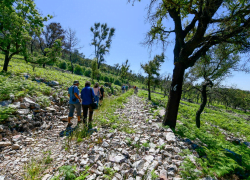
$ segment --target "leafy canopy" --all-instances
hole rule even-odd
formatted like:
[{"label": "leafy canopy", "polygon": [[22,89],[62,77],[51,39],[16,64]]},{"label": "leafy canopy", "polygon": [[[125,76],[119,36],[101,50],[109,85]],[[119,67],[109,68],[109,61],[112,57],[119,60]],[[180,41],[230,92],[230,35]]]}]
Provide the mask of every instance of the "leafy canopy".
[{"label": "leafy canopy", "polygon": [[195,65],[191,68],[189,72],[194,76],[197,78],[202,78],[205,80],[209,79],[209,80],[213,81],[217,80],[218,81],[224,80],[222,79],[226,77],[231,74],[231,70],[236,69],[238,64],[240,60],[240,58],[238,55],[237,47],[236,49],[234,46],[223,43],[225,44],[220,44],[215,47],[211,48],[206,54],[199,59]]},{"label": "leafy canopy", "polygon": [[22,47],[23,43],[25,43],[31,39],[29,33],[30,28],[37,33],[40,34],[43,26],[43,22],[48,20],[52,16],[41,17],[37,9],[36,9],[34,1],[30,0],[3,0],[0,4],[0,49],[5,53],[7,53],[8,46],[10,46],[10,52],[17,53],[21,52]]},{"label": "leafy canopy", "polygon": [[148,74],[148,78],[151,79],[154,75],[159,76],[159,72],[158,72],[160,69],[161,63],[165,62],[164,61],[164,54],[160,54],[162,55],[156,55],[153,60],[152,60],[145,64],[141,64],[141,67],[145,72],[146,73]]},{"label": "leafy canopy", "polygon": [[90,28],[90,29],[94,36],[91,43],[95,48],[95,55],[97,59],[98,66],[98,70],[100,67],[100,65],[103,61],[104,63],[104,55],[107,53],[109,53],[109,50],[111,46],[112,41],[112,37],[113,37],[115,32],[115,28],[109,28],[105,22],[105,24],[95,23],[93,27]]},{"label": "leafy canopy", "polygon": [[[199,58],[203,55],[212,47],[217,44],[224,43],[238,44],[241,48],[241,50],[248,50],[250,46],[249,42],[250,12],[250,0],[206,0],[208,1],[200,0],[151,0],[148,9],[148,20],[151,24],[151,29],[148,33],[147,37],[146,44],[151,45],[155,42],[162,42],[164,45],[170,42],[170,34],[175,33],[175,47],[174,52],[175,56],[174,63],[181,62],[185,68],[192,67]],[[171,23],[167,23],[171,19],[175,23],[171,27]]]}]

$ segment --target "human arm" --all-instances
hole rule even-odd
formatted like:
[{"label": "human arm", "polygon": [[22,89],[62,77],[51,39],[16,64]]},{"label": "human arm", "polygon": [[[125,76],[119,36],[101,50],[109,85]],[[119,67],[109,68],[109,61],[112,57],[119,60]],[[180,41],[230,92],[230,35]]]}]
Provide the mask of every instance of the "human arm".
[{"label": "human arm", "polygon": [[100,96],[102,96],[100,89],[98,89]]},{"label": "human arm", "polygon": [[81,98],[79,96],[79,91],[78,87],[74,87],[75,89],[74,90],[74,94],[75,96],[79,101],[81,104]]},{"label": "human arm", "polygon": [[95,97],[94,89],[92,88],[91,87],[92,91],[92,97]]},{"label": "human arm", "polygon": [[74,93],[75,96],[79,101],[81,104],[81,99],[77,93]]}]

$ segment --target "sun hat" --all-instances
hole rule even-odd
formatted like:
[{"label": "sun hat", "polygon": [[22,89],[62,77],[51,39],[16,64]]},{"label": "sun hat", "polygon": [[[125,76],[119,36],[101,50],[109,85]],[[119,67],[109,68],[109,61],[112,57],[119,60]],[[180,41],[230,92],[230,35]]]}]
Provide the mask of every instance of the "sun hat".
[{"label": "sun hat", "polygon": [[80,81],[76,80],[72,83],[75,84],[79,84],[79,82]]}]

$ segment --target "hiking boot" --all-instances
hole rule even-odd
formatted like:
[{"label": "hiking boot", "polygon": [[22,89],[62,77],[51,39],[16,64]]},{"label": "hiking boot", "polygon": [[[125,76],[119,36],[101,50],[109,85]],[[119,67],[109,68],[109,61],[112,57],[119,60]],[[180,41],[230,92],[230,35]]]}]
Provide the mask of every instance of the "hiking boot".
[{"label": "hiking boot", "polygon": [[79,122],[78,120],[78,124],[82,123],[84,122],[80,120]]},{"label": "hiking boot", "polygon": [[67,126],[68,127],[70,127],[74,124],[71,122],[69,122]]}]

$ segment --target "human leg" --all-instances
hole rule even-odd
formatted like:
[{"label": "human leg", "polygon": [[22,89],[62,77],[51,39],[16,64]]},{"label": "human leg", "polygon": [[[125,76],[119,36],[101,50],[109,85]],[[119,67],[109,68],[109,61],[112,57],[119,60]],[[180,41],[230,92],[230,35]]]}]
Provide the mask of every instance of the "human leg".
[{"label": "human leg", "polygon": [[80,120],[81,114],[81,104],[79,103],[80,104],[75,104],[76,109],[77,111],[78,123],[82,121]]},{"label": "human leg", "polygon": [[96,96],[97,105],[99,105],[99,98],[100,97]]},{"label": "human leg", "polygon": [[69,106],[69,110],[68,121],[68,125],[72,125],[71,120],[73,117],[73,115],[75,107],[73,104],[70,104]]},{"label": "human leg", "polygon": [[92,123],[93,119],[92,120],[93,116],[93,110],[90,104],[89,107],[89,129],[93,128],[92,127]]},{"label": "human leg", "polygon": [[82,105],[83,111],[83,123],[86,124],[87,122],[88,106],[89,105]]}]

